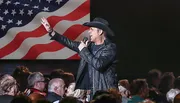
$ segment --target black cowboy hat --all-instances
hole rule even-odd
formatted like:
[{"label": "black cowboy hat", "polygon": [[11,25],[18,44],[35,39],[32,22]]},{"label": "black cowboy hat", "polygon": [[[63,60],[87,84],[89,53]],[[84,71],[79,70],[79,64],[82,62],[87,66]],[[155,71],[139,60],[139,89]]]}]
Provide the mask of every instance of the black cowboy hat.
[{"label": "black cowboy hat", "polygon": [[83,25],[86,26],[91,27],[95,27],[101,29],[106,32],[107,36],[113,37],[114,36],[115,36],[113,32],[109,27],[109,23],[104,19],[98,17],[93,20],[94,21],[84,23]]}]

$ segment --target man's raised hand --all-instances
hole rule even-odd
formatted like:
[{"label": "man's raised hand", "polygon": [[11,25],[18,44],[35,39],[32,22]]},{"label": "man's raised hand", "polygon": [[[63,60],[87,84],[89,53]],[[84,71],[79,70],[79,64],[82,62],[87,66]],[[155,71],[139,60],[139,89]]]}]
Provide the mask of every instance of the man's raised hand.
[{"label": "man's raised hand", "polygon": [[49,23],[48,22],[46,18],[42,17],[41,20],[41,25],[42,23],[45,28],[47,32],[52,32],[52,28],[51,28]]}]

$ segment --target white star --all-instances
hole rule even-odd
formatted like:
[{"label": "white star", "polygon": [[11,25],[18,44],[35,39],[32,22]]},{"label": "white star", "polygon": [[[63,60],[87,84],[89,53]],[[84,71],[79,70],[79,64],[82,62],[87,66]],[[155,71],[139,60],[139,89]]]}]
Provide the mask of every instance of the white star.
[{"label": "white star", "polygon": [[43,10],[45,11],[49,11],[49,7],[44,7]]},{"label": "white star", "polygon": [[18,26],[22,24],[22,20],[18,20],[18,22],[16,23]]},{"label": "white star", "polygon": [[11,2],[12,1],[7,1],[6,3],[8,6]]},{"label": "white star", "polygon": [[16,13],[15,8],[14,11],[13,9],[11,14],[14,16]]},{"label": "white star", "polygon": [[19,14],[23,15],[24,13],[24,9],[20,10],[20,13]]},{"label": "white star", "polygon": [[45,0],[50,3],[52,0]]},{"label": "white star", "polygon": [[34,13],[32,11],[34,10],[28,10],[28,15],[30,16]]},{"label": "white star", "polygon": [[4,13],[5,15],[9,13],[7,9],[6,9]]},{"label": "white star", "polygon": [[8,19],[7,23],[9,24],[14,22],[13,21],[12,19]]},{"label": "white star", "polygon": [[20,4],[20,2],[15,2],[14,5],[16,5]]},{"label": "white star", "polygon": [[39,6],[35,6],[32,8],[39,9]]},{"label": "white star", "polygon": [[0,21],[3,21],[3,17],[0,16]]},{"label": "white star", "polygon": [[2,25],[1,28],[3,31],[5,29],[7,25]]},{"label": "white star", "polygon": [[24,6],[29,6],[29,4],[24,4]]},{"label": "white star", "polygon": [[62,0],[56,0],[56,1],[58,4],[59,6],[60,2],[64,1]]},{"label": "white star", "polygon": [[0,0],[0,6],[3,2],[3,0]]}]

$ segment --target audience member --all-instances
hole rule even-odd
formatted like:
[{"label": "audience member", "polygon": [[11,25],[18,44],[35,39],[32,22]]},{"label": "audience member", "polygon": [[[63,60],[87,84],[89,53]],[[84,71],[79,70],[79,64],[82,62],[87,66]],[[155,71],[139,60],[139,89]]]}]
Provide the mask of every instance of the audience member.
[{"label": "audience member", "polygon": [[13,98],[18,92],[18,86],[16,80],[11,76],[7,74],[3,75],[0,77],[0,103],[10,103]]},{"label": "audience member", "polygon": [[46,97],[47,100],[54,103],[54,102],[58,102],[61,101],[61,100],[63,97],[65,93],[65,84],[63,80],[59,78],[55,78],[51,80],[50,81],[48,85],[48,93]]},{"label": "audience member", "polygon": [[173,102],[175,96],[179,93],[180,93],[180,76],[176,78],[174,84],[174,88],[171,89],[167,92],[166,97],[168,102]]},{"label": "audience member", "polygon": [[159,89],[159,85],[161,80],[161,74],[162,74],[160,70],[156,69],[153,69],[149,71],[147,77],[147,81],[149,88],[149,94],[148,98],[149,98],[154,101],[157,101],[158,97],[158,96],[160,93]]},{"label": "audience member", "polygon": [[41,99],[45,98],[46,93],[44,91],[46,83],[45,79],[42,73],[39,72],[35,72],[31,74],[28,76],[28,87],[25,91],[25,93],[24,91],[25,95],[29,96],[32,101],[35,102],[39,99]]},{"label": "audience member", "polygon": [[13,72],[12,76],[14,77],[19,85],[19,90],[22,92],[24,92],[28,84],[27,81],[27,79],[31,72],[28,70],[30,69],[24,66],[17,66]]},{"label": "audience member", "polygon": [[147,97],[149,93],[148,85],[145,79],[135,79],[135,81],[134,79],[130,85],[130,91],[132,96],[128,101],[128,103],[136,103],[144,101]]}]

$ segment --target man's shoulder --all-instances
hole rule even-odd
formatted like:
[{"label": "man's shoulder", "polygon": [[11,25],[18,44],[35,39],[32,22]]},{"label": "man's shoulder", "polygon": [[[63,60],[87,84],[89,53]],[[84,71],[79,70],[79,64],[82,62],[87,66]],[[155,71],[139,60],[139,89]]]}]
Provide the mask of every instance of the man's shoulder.
[{"label": "man's shoulder", "polygon": [[116,44],[114,43],[109,43],[106,45],[106,49],[112,49],[116,50]]}]

